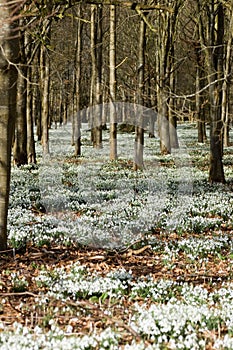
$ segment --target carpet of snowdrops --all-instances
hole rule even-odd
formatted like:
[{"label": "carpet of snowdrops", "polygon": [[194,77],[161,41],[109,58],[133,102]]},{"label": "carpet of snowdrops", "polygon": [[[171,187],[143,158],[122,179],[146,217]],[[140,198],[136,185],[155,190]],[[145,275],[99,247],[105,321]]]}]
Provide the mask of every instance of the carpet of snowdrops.
[{"label": "carpet of snowdrops", "polygon": [[37,144],[38,165],[12,169],[12,177],[8,224],[9,232],[9,253],[0,256],[0,349],[133,349],[233,349],[233,145],[225,149],[224,166],[227,184],[212,185],[208,184],[208,167],[209,157],[208,144],[198,144],[195,125],[186,123],[178,126],[180,149],[173,151],[171,155],[161,156],[159,152],[159,139],[145,136],[145,169],[136,172],[132,170],[134,155],[134,135],[127,132],[120,132],[118,136],[118,161],[109,161],[108,130],[104,131],[102,148],[98,150],[92,148],[88,127],[84,124],[82,136],[82,156],[76,160],[73,156],[70,125],[50,130],[50,156],[43,158],[40,143]]}]

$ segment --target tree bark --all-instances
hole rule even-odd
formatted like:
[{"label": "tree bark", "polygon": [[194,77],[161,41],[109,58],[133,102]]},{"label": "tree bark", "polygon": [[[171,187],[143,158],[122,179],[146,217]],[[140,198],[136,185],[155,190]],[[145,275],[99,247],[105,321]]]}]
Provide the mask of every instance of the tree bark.
[{"label": "tree bark", "polygon": [[150,75],[149,75],[147,83],[148,83],[148,107],[151,108],[152,112],[150,116],[149,123],[149,138],[155,138],[155,126],[156,118],[157,112],[156,114],[155,109],[157,106],[157,97],[155,92],[153,88],[152,87],[152,83]]},{"label": "tree bark", "polygon": [[117,159],[117,118],[115,106],[116,96],[116,10],[115,5],[110,5],[110,28],[109,55],[109,88],[110,100],[109,104],[110,110],[110,160],[114,160]]},{"label": "tree bark", "polygon": [[160,148],[161,154],[165,155],[171,153],[170,130],[168,112],[168,93],[164,91],[161,90],[159,94],[160,103],[159,114],[158,119],[159,117],[159,128],[160,144]]},{"label": "tree bark", "polygon": [[[169,109],[168,113],[169,117],[169,132],[171,148],[176,149],[180,148],[179,147],[178,137],[177,132],[177,118],[175,114],[175,100],[172,95],[169,98]],[[175,92],[175,65],[174,61],[175,57],[175,52],[174,43],[172,43],[171,52],[171,65],[170,80],[169,82],[171,91]],[[172,37],[172,32],[171,35]]]},{"label": "tree bark", "polygon": [[[26,112],[27,134],[27,160],[28,164],[36,164],[36,153],[35,149],[34,130],[34,121],[33,117],[32,100],[32,80],[33,82],[32,73],[32,68],[30,64],[27,68],[27,72],[26,93]],[[26,53],[27,57],[31,57],[31,54],[32,44],[33,43],[29,42],[29,38],[27,34],[25,34],[26,43],[27,51]]]},{"label": "tree bark", "polygon": [[206,142],[206,135],[205,116],[203,110],[203,97],[201,92],[200,92],[203,87],[203,78],[204,80],[203,73],[203,69],[202,56],[201,52],[202,52],[200,45],[198,45],[195,49],[195,53],[197,66],[196,71],[196,94],[195,99],[196,111],[196,115],[198,134],[198,142],[203,144],[205,140]]},{"label": "tree bark", "polygon": [[231,69],[232,61],[232,57],[233,28],[233,6],[230,11],[230,19],[228,33],[228,38],[226,48],[225,60],[224,79],[222,87],[222,111],[223,133],[223,146],[228,147],[229,145],[229,126],[230,122],[229,113],[229,104],[230,86],[229,77]]},{"label": "tree bark", "polygon": [[[80,156],[81,154],[81,121],[80,100],[80,96],[81,90],[80,92],[81,78],[81,63],[82,41],[82,25],[81,20],[78,20],[77,27],[76,51],[75,68],[75,87],[76,111],[73,121],[74,125],[73,129],[74,131],[74,138],[73,138],[75,150],[74,153],[75,156]],[[78,5],[77,10],[77,17],[81,19],[81,5]]]},{"label": "tree bark", "polygon": [[92,93],[91,101],[91,105],[93,105],[91,118],[92,120],[92,136],[93,146],[96,148],[102,148],[102,122],[101,118],[102,116],[101,112],[102,96],[102,43],[102,6],[91,5],[91,54],[92,62],[91,95]]},{"label": "tree bark", "polygon": [[[202,48],[205,54],[206,62],[206,67],[208,75],[209,90],[210,112],[210,156],[209,177],[210,183],[217,182],[225,183],[225,179],[222,158],[223,154],[222,137],[222,129],[223,125],[221,116],[222,112],[221,108],[222,100],[223,68],[223,58],[224,36],[224,14],[223,5],[212,0],[207,6],[208,16],[207,13],[200,15],[199,26],[199,32]],[[197,2],[198,8],[201,14],[201,4],[200,1]]]},{"label": "tree bark", "polygon": [[38,49],[33,63],[34,63],[31,68],[32,70],[33,83],[37,83],[36,84],[32,86],[32,111],[33,121],[35,122],[37,139],[39,141],[41,141],[42,136],[41,115],[41,99],[42,93],[41,88],[42,87],[37,85],[40,80],[39,70],[40,62],[40,49]]},{"label": "tree bark", "polygon": [[1,30],[0,35],[0,116],[0,195],[0,251],[7,249],[7,217],[9,198],[10,179],[11,159],[11,151],[14,126],[16,115],[16,101],[17,71],[14,65],[9,63],[10,62],[15,63],[19,56],[19,43],[16,37],[16,30],[13,23],[10,23],[10,6],[8,5],[8,1],[1,0],[0,25]]},{"label": "tree bark", "polygon": [[102,6],[101,5],[97,7],[96,36],[96,45],[97,43],[96,50],[96,64],[97,62],[96,69],[97,69],[96,76],[96,86],[95,90],[96,108],[95,107],[96,115],[95,131],[96,135],[96,143],[95,147],[97,148],[101,148],[102,146],[102,67],[103,63],[102,52],[102,40],[103,32],[102,28],[103,14]]},{"label": "tree bark", "polygon": [[[20,61],[21,65],[20,70],[20,74],[18,78],[17,89],[17,114],[15,128],[15,134],[14,141],[13,154],[14,164],[18,166],[22,165],[27,164],[27,132],[26,109],[26,80],[27,72],[26,61],[25,46],[25,42],[24,38],[25,34],[22,34],[20,40]],[[23,21],[21,21],[20,25],[23,25]]]},{"label": "tree bark", "polygon": [[[41,116],[42,136],[42,143],[43,153],[44,155],[49,154],[49,100],[49,93],[50,71],[50,64],[46,46],[42,45],[41,49],[40,62],[40,74],[41,84],[42,106]],[[47,38],[49,38],[49,31],[47,34]]]},{"label": "tree bark", "polygon": [[141,19],[140,22],[139,46],[138,71],[138,85],[137,96],[136,100],[138,107],[137,105],[135,132],[136,133],[135,138],[135,153],[134,166],[134,170],[143,169],[143,159],[144,137],[144,127],[143,129],[144,122],[143,117],[144,119],[143,112],[144,97],[145,83],[145,56],[146,36],[145,38],[146,32],[146,25],[143,19]]},{"label": "tree bark", "polygon": [[170,135],[169,130],[168,101],[169,97],[167,92],[169,79],[168,80],[169,69],[168,65],[169,59],[170,41],[168,37],[170,33],[168,26],[169,26],[169,15],[166,16],[161,14],[158,19],[159,34],[157,38],[158,51],[156,59],[157,68],[156,68],[158,80],[157,81],[157,91],[158,113],[158,122],[160,142],[160,148],[161,154],[167,154],[171,153]]}]

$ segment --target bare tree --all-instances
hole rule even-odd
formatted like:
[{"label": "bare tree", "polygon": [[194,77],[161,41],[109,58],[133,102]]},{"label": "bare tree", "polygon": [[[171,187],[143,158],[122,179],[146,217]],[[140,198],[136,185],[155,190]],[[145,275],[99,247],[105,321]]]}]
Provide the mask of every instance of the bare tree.
[{"label": "bare tree", "polygon": [[109,84],[110,106],[110,159],[114,161],[117,157],[117,119],[115,107],[116,93],[116,10],[115,5],[110,5],[110,27],[109,32],[110,30],[109,55]]},{"label": "bare tree", "polygon": [[205,117],[203,105],[204,103],[203,93],[199,92],[203,90],[204,84],[204,76],[203,57],[201,47],[199,43],[198,42],[195,48],[195,53],[197,65],[196,66],[196,93],[195,100],[196,110],[196,114],[198,133],[198,142],[203,143],[206,139],[206,128],[205,123],[206,119]]},{"label": "bare tree", "polygon": [[197,2],[199,17],[199,32],[202,49],[205,55],[205,60],[206,70],[208,74],[207,78],[209,87],[210,119],[210,157],[209,180],[211,182],[220,182],[224,183],[225,181],[222,158],[223,153],[222,138],[222,125],[223,127],[221,111],[222,97],[223,72],[224,68],[223,56],[224,52],[224,9],[222,3],[217,3],[213,0],[204,3],[199,0]]},{"label": "bare tree", "polygon": [[[175,127],[170,130],[169,126],[169,122],[174,126],[175,124],[172,113],[169,112],[170,106],[172,99],[171,92],[174,87],[174,79],[172,76],[174,68],[174,45],[176,37],[178,19],[180,10],[182,7],[184,0],[173,2],[166,0],[167,7],[172,6],[173,10],[172,12],[166,11],[159,13],[156,21],[158,33],[156,36],[156,41],[158,49],[157,53],[156,62],[157,86],[157,96],[159,124],[160,142],[161,154],[167,154],[171,152],[171,147],[175,145],[177,146],[176,135],[172,135],[173,145],[171,143],[170,133],[176,131]],[[169,120],[169,114],[172,119],[173,120]]]},{"label": "bare tree", "polygon": [[34,118],[32,104],[32,97],[33,88],[32,83],[33,81],[32,58],[32,52],[33,46],[30,35],[29,33],[25,33],[25,44],[26,56],[28,59],[27,71],[26,92],[26,113],[27,133],[26,131],[27,137],[27,160],[28,164],[35,164],[36,162],[36,153],[35,149],[34,132]]},{"label": "bare tree", "polygon": [[[27,132],[26,109],[26,82],[27,68],[25,48],[25,33],[21,33],[20,40],[20,66],[19,68],[21,73],[19,75],[17,85],[17,114],[15,126],[15,132],[13,152],[14,163],[18,166],[25,164],[27,164],[27,137],[26,130]],[[19,26],[23,26],[24,21],[21,18]]]},{"label": "bare tree", "polygon": [[102,126],[101,115],[102,93],[102,32],[102,5],[91,5],[91,50],[92,66],[91,89],[91,104],[95,106],[92,115],[90,116],[92,120],[92,136],[93,146],[96,148],[102,148]]},{"label": "bare tree", "polygon": [[76,55],[75,60],[75,87],[76,109],[76,115],[74,115],[73,124],[74,136],[75,156],[80,156],[81,154],[81,119],[80,102],[80,98],[81,90],[80,92],[81,84],[81,62],[82,42],[82,38],[81,36],[82,32],[81,11],[81,5],[77,5],[77,11],[76,15],[78,19],[77,24],[77,34],[76,43],[75,48],[76,46],[75,55]]},{"label": "bare tree", "polygon": [[143,165],[143,159],[144,137],[144,123],[143,108],[139,108],[144,104],[145,80],[145,60],[146,38],[146,26],[145,22],[143,18],[141,18],[140,22],[139,45],[138,71],[138,85],[137,96],[136,101],[138,105],[136,119],[135,132],[136,130],[135,141],[135,153],[134,168],[135,170],[142,169]]},{"label": "bare tree", "polygon": [[229,147],[229,127],[230,121],[229,112],[230,90],[230,78],[229,80],[231,70],[232,60],[232,53],[233,31],[233,2],[230,8],[231,9],[226,9],[227,15],[228,13],[229,21],[228,30],[226,34],[226,38],[225,63],[224,70],[223,75],[224,73],[224,77],[222,88],[222,111],[223,131],[223,146],[227,147],[228,145]]},{"label": "bare tree", "polygon": [[0,156],[1,160],[0,165],[0,251],[6,249],[7,245],[7,217],[9,197],[10,177],[12,140],[16,113],[16,99],[17,77],[17,70],[15,66],[15,61],[19,56],[19,41],[17,35],[16,23],[11,23],[11,17],[14,13],[14,7],[10,4],[13,2],[2,0],[0,2],[1,7],[0,16],[0,98]]},{"label": "bare tree", "polygon": [[41,114],[42,136],[42,140],[43,154],[45,155],[49,153],[49,98],[50,76],[50,59],[48,53],[47,46],[49,42],[50,38],[50,23],[45,22],[43,28],[43,35],[45,42],[41,44],[40,53],[40,81],[41,95],[42,107]]}]

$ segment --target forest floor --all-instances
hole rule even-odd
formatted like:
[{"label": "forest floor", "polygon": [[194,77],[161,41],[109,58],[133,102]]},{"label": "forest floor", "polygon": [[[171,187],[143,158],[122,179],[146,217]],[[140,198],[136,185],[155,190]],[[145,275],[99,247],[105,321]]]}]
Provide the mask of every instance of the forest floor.
[{"label": "forest floor", "polygon": [[[142,195],[126,203],[126,218],[119,209],[119,203],[114,202],[116,193],[110,191],[112,177],[117,181],[119,173],[127,173],[127,180],[132,171],[127,168],[130,161],[107,165],[104,169],[104,178],[99,168],[94,170],[97,174],[86,196],[83,189],[81,205],[73,197],[73,193],[64,192],[69,198],[68,208],[76,218],[75,227],[80,233],[79,238],[74,239],[72,217],[65,221],[66,210],[59,217],[60,207],[55,211],[47,211],[50,202],[34,201],[38,191],[38,169],[27,167],[13,170],[12,195],[9,218],[9,251],[0,254],[0,349],[111,349],[233,349],[233,226],[232,215],[233,211],[232,172],[233,146],[227,148],[225,162],[227,184],[210,186],[207,181],[208,148],[195,143],[195,128],[182,131],[189,143],[193,166],[192,193],[188,208],[181,207],[182,215],[174,228],[170,228],[165,219],[182,200],[187,200],[182,192],[171,207],[172,186],[169,172],[167,186],[162,196],[163,200],[153,228],[151,223],[155,217],[150,214],[155,208],[150,200],[144,177],[137,179],[138,190]],[[65,191],[77,191],[76,166],[80,168],[80,162],[69,156],[66,160],[62,181]],[[111,233],[113,227],[109,223],[109,211],[105,208],[112,205],[117,205],[116,217],[113,221],[118,228],[114,235],[106,236],[106,221]],[[158,175],[175,167],[171,157],[160,158],[160,167],[156,169],[156,182],[160,184]],[[125,182],[123,187],[114,188],[122,202],[125,198]],[[127,241],[120,235],[123,229],[116,220],[125,220]],[[127,236],[128,226],[134,230],[140,225],[140,232]],[[147,212],[150,229],[140,224]],[[90,162],[91,148],[83,160]],[[96,206],[95,200],[99,201],[100,195],[105,199]],[[47,184],[43,183],[39,190],[47,189]],[[95,195],[91,201],[89,197],[94,188]],[[80,174],[82,180],[87,176],[85,172]],[[78,220],[85,226],[85,238],[83,229]],[[176,194],[180,187],[174,186]],[[161,200],[161,196],[156,196],[156,201]],[[131,194],[136,195],[133,186]],[[133,214],[134,222],[129,221]],[[152,162],[149,154],[148,163]],[[99,193],[96,188],[104,192]]]},{"label": "forest floor", "polygon": [[[131,310],[134,306],[135,298],[130,299],[125,297],[120,308],[117,301],[111,301],[109,296],[99,295],[95,298],[83,298],[75,302],[68,299],[59,301],[55,298],[50,298],[46,303],[46,308],[36,307],[39,298],[47,291],[45,286],[39,287],[35,280],[41,270],[45,268],[50,272],[58,268],[68,269],[76,262],[80,263],[87,268],[90,274],[104,276],[113,271],[120,269],[130,272],[135,280],[142,278],[148,274],[155,281],[162,280],[173,280],[174,282],[191,283],[196,286],[201,286],[209,292],[221,288],[224,281],[231,281],[233,277],[233,269],[232,252],[227,249],[217,256],[208,255],[208,261],[201,264],[187,261],[187,256],[181,252],[168,266],[163,260],[162,254],[153,251],[148,244],[136,249],[132,247],[121,253],[78,247],[47,246],[37,247],[28,245],[25,252],[12,254],[13,253],[1,254],[0,263],[1,274],[0,293],[1,302],[0,319],[7,326],[13,326],[16,321],[28,327],[40,326],[49,330],[51,326],[49,321],[53,319],[56,324],[62,328],[69,324],[73,325],[73,332],[80,335],[87,334],[105,329],[106,325],[111,326],[118,326],[124,333],[126,337],[124,341],[132,341],[132,339],[140,339],[140,335],[125,323],[125,310]],[[208,336],[213,340],[220,332],[222,336],[227,330],[220,324],[218,329],[214,330]],[[54,306],[60,310],[68,305],[74,311],[65,312],[53,314]],[[169,237],[163,236],[162,240],[167,241],[181,238],[175,234]],[[86,310],[83,316],[76,318],[78,308]],[[138,304],[144,302],[145,295],[136,297]],[[24,276],[23,281],[27,280],[27,284],[20,283],[20,279],[11,276]],[[232,230],[228,229],[224,232],[232,237]],[[104,313],[109,308],[111,312],[111,317]],[[212,232],[206,232],[205,235],[211,236]]]}]

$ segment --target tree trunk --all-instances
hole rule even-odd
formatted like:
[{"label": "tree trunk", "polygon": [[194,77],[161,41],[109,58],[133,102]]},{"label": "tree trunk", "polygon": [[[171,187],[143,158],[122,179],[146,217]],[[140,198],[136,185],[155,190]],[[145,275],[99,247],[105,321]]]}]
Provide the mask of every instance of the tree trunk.
[{"label": "tree trunk", "polygon": [[33,83],[35,83],[36,84],[31,87],[32,89],[32,116],[36,126],[36,130],[37,140],[41,141],[42,134],[41,119],[41,87],[37,85],[39,80],[40,80],[39,75],[40,58],[40,51],[39,48],[31,68],[31,71],[32,69],[31,75],[33,78]]},{"label": "tree trunk", "polygon": [[206,12],[202,13],[202,5],[201,0],[197,1],[198,10],[200,14],[199,22],[199,33],[202,49],[205,55],[206,68],[208,75],[209,92],[210,112],[210,157],[209,176],[209,180],[211,183],[216,182],[224,183],[225,181],[222,158],[223,153],[222,142],[222,116],[221,118],[222,110],[221,111],[222,99],[223,69],[224,39],[224,12],[222,4],[211,0],[205,8]]},{"label": "tree trunk", "polygon": [[101,148],[102,146],[102,67],[103,63],[102,52],[102,38],[103,34],[102,27],[103,13],[102,6],[98,6],[97,11],[97,19],[96,26],[97,24],[96,36],[97,40],[96,55],[96,61],[97,65],[96,66],[97,70],[96,75],[96,87],[95,91],[96,97],[95,95],[96,101],[96,124],[95,128],[96,138],[96,143],[95,147],[97,148]]},{"label": "tree trunk", "polygon": [[[65,91],[64,97],[63,110],[63,114],[62,119],[63,125],[66,125],[68,120],[68,106],[67,95]],[[48,126],[49,124],[49,113],[48,115]]]},{"label": "tree trunk", "polygon": [[7,217],[9,198],[10,179],[11,157],[12,140],[16,113],[16,101],[17,71],[13,65],[10,65],[8,61],[15,62],[19,56],[19,45],[16,30],[14,27],[13,23],[10,23],[10,15],[11,11],[8,1],[1,0],[0,3],[1,7],[0,18],[0,29],[1,27],[0,42],[1,47],[0,54],[0,133],[1,137],[0,138],[0,251],[7,249]]},{"label": "tree trunk", "polygon": [[[173,13],[163,12],[158,15],[158,29],[157,42],[158,50],[156,59],[157,83],[158,118],[158,122],[160,141],[160,149],[162,154],[170,154],[172,146],[178,147],[178,143],[177,139],[174,116],[170,111],[171,93],[174,87],[174,80],[172,76],[174,69],[174,45],[176,37],[178,18],[179,20],[179,12],[183,5],[183,0],[178,0],[173,2],[165,1],[168,5],[173,5]],[[170,137],[170,136],[172,136],[172,141]]]},{"label": "tree trunk", "polygon": [[18,166],[22,165],[27,164],[27,136],[26,131],[27,133],[26,112],[26,78],[25,80],[26,73],[26,69],[22,69],[18,79],[17,90],[17,114],[16,119],[15,132],[13,152],[14,164]]},{"label": "tree trunk", "polygon": [[[76,103],[76,112],[73,119],[74,126],[73,128],[74,132],[74,136],[73,138],[75,150],[74,153],[75,156],[80,156],[81,154],[81,121],[80,100],[80,96],[81,74],[81,63],[82,41],[82,25],[81,20],[78,20],[77,27],[76,51],[75,70],[75,85],[76,89],[75,93]],[[81,19],[81,5],[78,5],[77,10],[77,17]]]},{"label": "tree trunk", "polygon": [[[171,97],[170,95],[169,102],[169,112],[168,110],[169,118],[169,132],[171,148],[176,149],[180,148],[179,147],[178,137],[177,132],[177,118],[175,114],[175,100],[172,95]],[[171,91],[175,92],[175,67],[174,60],[175,56],[174,43],[172,43],[171,54],[171,60],[170,58],[171,64],[170,80],[169,82]],[[172,32],[171,35],[172,37]]]},{"label": "tree trunk", "polygon": [[198,134],[198,142],[203,144],[205,140],[206,142],[206,133],[205,120],[205,116],[203,111],[202,102],[203,98],[201,92],[200,92],[203,87],[203,78],[204,80],[203,73],[202,61],[201,49],[198,44],[198,47],[195,48],[197,66],[196,71],[196,94],[195,98],[196,110],[196,115]]},{"label": "tree trunk", "polygon": [[226,109],[224,118],[223,131],[223,146],[225,147],[229,147],[230,143],[230,126],[229,109],[229,105],[227,102]]},{"label": "tree trunk", "polygon": [[210,164],[209,175],[209,179],[210,183],[217,182],[225,183],[225,179],[224,175],[222,159],[222,137],[221,133],[222,131],[222,127],[221,114],[220,117],[216,110],[212,110],[215,108],[211,108],[211,119],[212,117],[210,128]]},{"label": "tree trunk", "polygon": [[151,110],[149,120],[149,138],[155,138],[155,129],[156,113],[154,110],[154,109],[156,105],[156,95],[152,88],[152,84],[150,75],[149,74],[147,82],[148,86],[148,106]]},{"label": "tree trunk", "polygon": [[49,154],[49,132],[48,128],[49,124],[49,89],[50,71],[49,56],[48,58],[47,50],[45,46],[42,46],[41,49],[40,71],[41,84],[42,92],[42,111],[41,115],[42,135],[42,143],[43,153],[44,155]]},{"label": "tree trunk", "polygon": [[[18,78],[17,89],[17,114],[15,128],[15,134],[14,141],[13,154],[14,164],[18,166],[22,165],[27,164],[27,132],[26,109],[26,83],[27,69],[26,64],[25,45],[24,34],[21,35],[20,42],[20,61],[21,65],[20,74]],[[23,20],[21,24],[23,26]]]},{"label": "tree trunk", "polygon": [[[216,9],[214,0],[211,5],[210,27],[209,46],[205,51],[207,56],[207,62],[209,85],[210,105],[211,103],[210,111],[211,115],[210,134],[210,157],[209,180],[211,183],[216,182],[220,182],[225,183],[222,158],[223,153],[222,144],[222,129],[223,125],[221,115],[222,93],[223,63],[224,30],[224,12],[222,4],[218,3]],[[217,37],[215,40],[215,32],[217,29]]]},{"label": "tree trunk", "polygon": [[134,170],[143,169],[143,159],[144,137],[144,130],[143,126],[144,124],[143,117],[144,119],[143,112],[144,97],[145,83],[144,79],[145,65],[145,56],[146,36],[145,38],[146,32],[146,25],[143,19],[141,19],[140,22],[139,46],[138,71],[138,78],[137,103],[137,110],[135,130],[136,135],[135,136],[135,153],[134,166]]},{"label": "tree trunk", "polygon": [[170,154],[171,152],[170,134],[169,127],[169,116],[168,109],[169,97],[168,93],[169,89],[170,59],[170,51],[171,47],[170,32],[170,19],[169,14],[160,14],[158,20],[159,33],[157,37],[157,41],[158,49],[156,60],[157,82],[157,92],[158,114],[158,123],[160,142],[160,148],[161,154]]},{"label": "tree trunk", "polygon": [[117,118],[115,106],[116,96],[116,10],[115,5],[110,5],[110,27],[109,58],[109,82],[110,104],[109,103],[110,110],[110,159],[113,160],[117,159]]},{"label": "tree trunk", "polygon": [[34,123],[32,107],[32,83],[33,79],[32,74],[32,63],[31,65],[32,57],[32,48],[33,46],[31,41],[29,40],[31,39],[28,33],[25,33],[25,53],[28,61],[30,61],[30,64],[28,64],[27,69],[26,93],[26,124],[27,128],[26,132],[27,138],[27,144],[26,148],[27,154],[27,163],[30,164],[36,164],[36,154],[35,150],[34,131]]},{"label": "tree trunk", "polygon": [[164,91],[160,91],[159,98],[161,99],[159,113],[159,127],[160,145],[160,149],[162,155],[171,154],[170,130],[168,112],[168,96],[166,92]]},{"label": "tree trunk", "polygon": [[101,88],[102,80],[102,6],[91,5],[91,46],[92,68],[92,87],[91,91],[92,95],[93,115],[91,116],[92,120],[92,136],[93,146],[96,148],[102,148],[102,122],[101,118],[102,116],[101,112],[102,96]]},{"label": "tree trunk", "polygon": [[32,91],[31,84],[32,78],[31,71],[31,67],[28,67],[27,70],[28,71],[27,78],[28,76],[26,91],[27,91],[26,98],[26,111],[27,131],[27,158],[28,164],[36,164],[35,139],[34,141],[34,123],[32,109]]},{"label": "tree trunk", "polygon": [[94,141],[95,136],[93,128],[94,122],[94,117],[92,112],[91,114],[93,104],[95,103],[94,100],[95,89],[96,73],[96,63],[95,44],[96,46],[95,37],[95,5],[91,5],[91,16],[90,23],[91,21],[90,32],[90,42],[91,62],[91,71],[90,88],[89,103],[89,107],[87,113],[88,117],[88,121],[91,129],[91,140],[94,145],[95,141],[95,139]]},{"label": "tree trunk", "polygon": [[230,13],[230,20],[228,32],[228,38],[226,47],[225,64],[224,75],[224,79],[222,89],[222,111],[223,133],[223,145],[226,147],[230,146],[229,145],[229,126],[230,122],[229,117],[229,98],[230,92],[229,75],[231,70],[232,60],[231,58],[232,54],[232,43],[233,39],[232,35],[233,31],[233,8],[231,8]]}]

